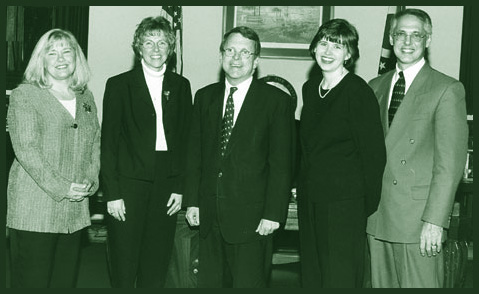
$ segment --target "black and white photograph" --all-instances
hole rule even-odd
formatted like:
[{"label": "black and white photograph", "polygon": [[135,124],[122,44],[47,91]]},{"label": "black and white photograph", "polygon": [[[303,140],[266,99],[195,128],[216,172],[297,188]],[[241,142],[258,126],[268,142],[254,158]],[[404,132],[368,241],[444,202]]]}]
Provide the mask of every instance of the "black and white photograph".
[{"label": "black and white photograph", "polygon": [[473,115],[475,54],[479,51],[474,37],[477,18],[471,5],[427,6],[328,6],[331,2],[319,1],[320,6],[272,6],[273,2],[260,6],[226,6],[199,4],[179,6],[157,6],[153,0],[109,7],[81,0],[74,6],[57,2],[7,1],[5,8],[5,82],[6,178],[4,189],[6,240],[6,288],[473,288]]}]

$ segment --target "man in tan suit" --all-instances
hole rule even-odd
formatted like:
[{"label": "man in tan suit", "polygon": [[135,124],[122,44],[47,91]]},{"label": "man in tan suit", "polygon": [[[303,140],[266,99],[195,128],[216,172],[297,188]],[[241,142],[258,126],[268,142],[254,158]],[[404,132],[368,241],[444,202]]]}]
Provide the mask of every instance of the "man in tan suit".
[{"label": "man in tan suit", "polygon": [[460,82],[433,69],[425,60],[425,53],[431,42],[432,24],[428,14],[419,9],[407,9],[396,14],[391,25],[390,40],[397,58],[396,69],[370,81],[370,86],[374,89],[379,101],[384,131],[386,138],[387,162],[383,178],[381,199],[378,210],[368,220],[367,229],[371,258],[372,287],[443,287],[443,255],[440,248],[446,236],[443,230],[448,228],[448,222],[456,191],[465,163],[468,137],[464,87]]}]

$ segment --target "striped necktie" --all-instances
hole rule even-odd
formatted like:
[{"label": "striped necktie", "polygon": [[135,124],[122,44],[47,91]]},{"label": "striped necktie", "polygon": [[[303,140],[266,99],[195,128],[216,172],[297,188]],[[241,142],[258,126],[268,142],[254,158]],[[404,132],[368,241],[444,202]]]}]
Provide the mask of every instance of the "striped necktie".
[{"label": "striped necktie", "polygon": [[227,99],[225,111],[222,122],[221,141],[221,154],[223,157],[232,131],[233,125],[234,111],[234,107],[233,94],[237,89],[237,87],[231,87]]},{"label": "striped necktie", "polygon": [[399,74],[399,78],[395,84],[394,86],[390,104],[388,114],[389,120],[389,124],[390,126],[396,113],[402,101],[405,94],[405,82],[404,75],[402,71],[400,71]]}]

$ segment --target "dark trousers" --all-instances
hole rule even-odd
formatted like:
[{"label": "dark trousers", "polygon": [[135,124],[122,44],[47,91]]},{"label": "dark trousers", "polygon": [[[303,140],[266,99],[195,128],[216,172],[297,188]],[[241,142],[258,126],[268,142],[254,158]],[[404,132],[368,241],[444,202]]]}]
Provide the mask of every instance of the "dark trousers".
[{"label": "dark trousers", "polygon": [[364,211],[364,199],[350,199],[329,203],[320,203],[312,202],[302,199],[298,200],[298,214],[299,222],[302,288],[362,288],[364,269],[364,254],[366,239],[366,217]]},{"label": "dark trousers", "polygon": [[215,223],[206,237],[200,237],[199,252],[199,259],[198,288],[221,288],[225,287],[242,288],[263,288],[267,286],[270,274],[272,257],[272,236],[270,235],[247,243],[233,244],[226,242],[222,236],[217,223]]},{"label": "dark trousers", "polygon": [[76,285],[80,257],[81,237],[81,231],[70,234],[32,232],[12,229],[9,229],[10,235],[11,269],[11,288],[74,288]]},{"label": "dark trousers", "polygon": [[167,177],[168,157],[166,152],[157,152],[155,181],[151,182],[125,178],[120,178],[120,187],[126,210],[126,218],[125,222],[117,221],[112,216],[108,216],[108,229],[107,248],[109,260],[109,265],[112,287],[117,288],[160,288],[165,286],[166,275],[172,252],[177,215],[167,216],[167,202],[172,192]]}]

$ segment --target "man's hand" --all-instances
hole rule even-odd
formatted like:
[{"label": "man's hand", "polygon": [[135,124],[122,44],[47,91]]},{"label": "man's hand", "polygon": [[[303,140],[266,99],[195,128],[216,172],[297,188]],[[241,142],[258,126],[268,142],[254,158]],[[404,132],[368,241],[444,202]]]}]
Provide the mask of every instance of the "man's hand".
[{"label": "man's hand", "polygon": [[119,221],[125,221],[126,219],[126,208],[123,199],[117,199],[119,200],[108,201],[107,204],[107,210],[110,215]]},{"label": "man's hand", "polygon": [[275,230],[279,228],[279,223],[277,222],[264,219],[261,219],[261,220],[255,232],[257,232],[261,235],[267,235],[272,234]]},{"label": "man's hand", "polygon": [[426,256],[427,252],[428,257],[435,256],[441,251],[442,243],[442,238],[443,228],[439,226],[432,224],[424,221],[420,238],[420,252],[422,256]]},{"label": "man's hand", "polygon": [[188,207],[185,215],[186,219],[191,226],[199,226],[200,222],[199,208],[197,207]]},{"label": "man's hand", "polygon": [[168,201],[167,206],[169,208],[167,212],[168,215],[170,216],[174,214],[180,210],[181,209],[182,199],[182,195],[180,194],[172,193]]}]

